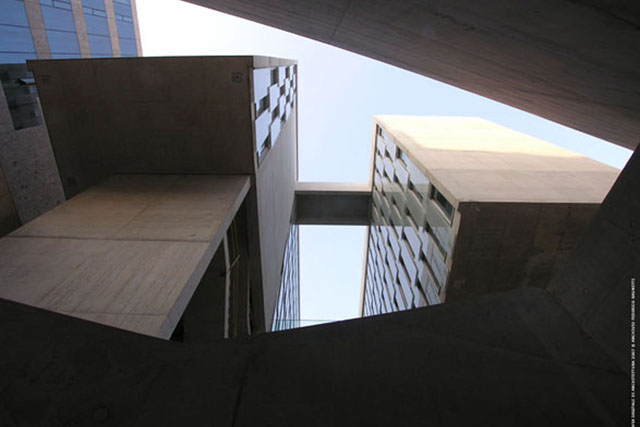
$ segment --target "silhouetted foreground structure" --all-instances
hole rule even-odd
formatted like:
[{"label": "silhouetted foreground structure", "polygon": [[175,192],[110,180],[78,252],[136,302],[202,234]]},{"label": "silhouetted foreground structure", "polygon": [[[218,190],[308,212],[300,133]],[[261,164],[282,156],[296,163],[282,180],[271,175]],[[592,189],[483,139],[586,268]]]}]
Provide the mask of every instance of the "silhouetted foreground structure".
[{"label": "silhouetted foreground structure", "polygon": [[161,341],[8,302],[0,302],[0,320],[4,344],[11,344],[12,351],[0,353],[2,367],[0,415],[7,422],[55,425],[102,423],[106,425],[204,425],[235,426],[274,425],[418,425],[429,424],[458,426],[473,425],[624,425],[628,414],[628,377],[546,291],[537,289],[520,289],[509,293],[380,316],[251,337],[244,340],[228,340],[205,346]]}]

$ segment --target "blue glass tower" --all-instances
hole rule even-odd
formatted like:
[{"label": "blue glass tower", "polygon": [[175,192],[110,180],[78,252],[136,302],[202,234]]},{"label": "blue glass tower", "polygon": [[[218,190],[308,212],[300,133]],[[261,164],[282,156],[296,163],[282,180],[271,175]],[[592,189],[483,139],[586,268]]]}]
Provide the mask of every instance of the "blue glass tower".
[{"label": "blue glass tower", "polygon": [[135,14],[135,0],[45,0],[35,1],[13,0],[0,0],[0,63],[22,63],[29,59],[136,56],[141,54],[139,31]]}]

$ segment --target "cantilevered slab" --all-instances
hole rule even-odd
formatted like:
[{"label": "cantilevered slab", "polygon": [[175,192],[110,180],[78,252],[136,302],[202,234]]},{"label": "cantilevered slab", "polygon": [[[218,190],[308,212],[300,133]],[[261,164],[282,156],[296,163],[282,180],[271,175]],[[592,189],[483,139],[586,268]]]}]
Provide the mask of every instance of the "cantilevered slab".
[{"label": "cantilevered slab", "polygon": [[172,332],[249,189],[249,177],[236,175],[156,175],[122,175],[113,177],[22,227],[0,241],[0,297],[136,332],[168,339]]}]

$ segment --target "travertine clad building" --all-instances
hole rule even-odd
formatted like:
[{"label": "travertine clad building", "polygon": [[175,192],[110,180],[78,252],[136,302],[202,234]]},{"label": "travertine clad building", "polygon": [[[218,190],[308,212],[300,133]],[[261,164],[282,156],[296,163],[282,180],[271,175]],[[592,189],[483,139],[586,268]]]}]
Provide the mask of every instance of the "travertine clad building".
[{"label": "travertine clad building", "polygon": [[263,57],[242,56],[230,57],[140,58],[85,60],[48,60],[29,63],[36,81],[64,193],[69,200],[0,239],[0,298],[159,338],[191,342],[204,342],[295,325],[299,316],[297,226],[292,224],[297,142],[297,66],[294,61]]},{"label": "travertine clad building", "polygon": [[491,293],[525,286],[544,287],[558,270],[576,244],[618,175],[617,170],[547,143],[477,118],[390,116],[378,116],[374,119],[375,137],[371,222],[363,303],[363,315],[384,313],[429,305],[477,294]]}]

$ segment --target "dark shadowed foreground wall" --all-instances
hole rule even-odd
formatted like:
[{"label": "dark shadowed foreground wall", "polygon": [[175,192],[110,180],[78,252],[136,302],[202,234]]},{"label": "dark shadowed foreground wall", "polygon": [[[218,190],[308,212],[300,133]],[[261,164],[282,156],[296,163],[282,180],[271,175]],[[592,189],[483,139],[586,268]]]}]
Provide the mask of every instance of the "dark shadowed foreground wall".
[{"label": "dark shadowed foreground wall", "polygon": [[6,425],[190,425],[242,426],[373,425],[516,425],[521,426],[562,425],[610,425],[626,423],[629,411],[627,395],[629,377],[621,371],[544,290],[522,289],[504,294],[387,315],[229,341],[202,347],[157,340],[0,300],[0,334],[4,351],[0,353],[0,417]]},{"label": "dark shadowed foreground wall", "polygon": [[513,2],[496,0],[467,1],[463,0],[405,1],[377,0],[187,0],[193,3],[262,23],[346,49],[453,85],[493,99],[632,149],[636,147],[640,130],[640,38],[640,2],[580,0],[574,1],[530,0]]},{"label": "dark shadowed foreground wall", "polygon": [[579,323],[590,336],[629,374],[631,365],[630,338],[631,283],[640,278],[640,151],[636,149],[596,215],[591,225],[561,271],[552,280],[547,288],[554,297]]}]

